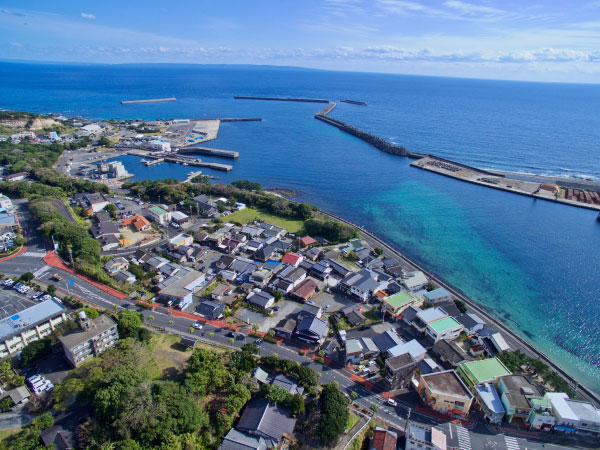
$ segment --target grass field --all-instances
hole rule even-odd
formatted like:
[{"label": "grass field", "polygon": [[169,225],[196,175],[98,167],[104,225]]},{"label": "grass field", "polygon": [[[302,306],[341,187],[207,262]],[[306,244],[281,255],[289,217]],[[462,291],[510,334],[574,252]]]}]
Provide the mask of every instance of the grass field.
[{"label": "grass field", "polygon": [[1,441],[21,431],[21,429],[4,429],[0,430],[0,441]]},{"label": "grass field", "polygon": [[300,234],[304,231],[304,221],[297,219],[274,215],[267,212],[247,207],[243,210],[237,211],[224,218],[226,221],[244,224],[251,222],[258,219],[286,229],[289,233]]},{"label": "grass field", "polygon": [[358,422],[359,418],[354,412],[351,411],[350,410],[348,419],[345,430],[347,432]]}]

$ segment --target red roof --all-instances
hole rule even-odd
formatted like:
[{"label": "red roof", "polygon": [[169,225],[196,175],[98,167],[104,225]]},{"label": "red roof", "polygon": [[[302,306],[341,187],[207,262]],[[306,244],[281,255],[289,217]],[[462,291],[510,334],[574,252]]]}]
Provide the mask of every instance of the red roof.
[{"label": "red roof", "polygon": [[381,429],[378,429],[374,432],[370,448],[373,450],[395,450],[397,438],[392,435],[385,430]]},{"label": "red roof", "polygon": [[317,242],[316,240],[309,236],[305,236],[301,238],[300,239],[300,244],[303,246],[307,246],[316,244]]},{"label": "red roof", "polygon": [[296,266],[303,257],[300,255],[293,253],[286,253],[283,257],[281,261],[283,263],[289,264],[295,266]]}]

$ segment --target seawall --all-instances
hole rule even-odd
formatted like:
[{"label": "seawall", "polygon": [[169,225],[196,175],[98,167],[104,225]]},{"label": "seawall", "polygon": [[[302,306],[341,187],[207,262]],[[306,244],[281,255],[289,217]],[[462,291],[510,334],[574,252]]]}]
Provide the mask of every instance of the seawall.
[{"label": "seawall", "polygon": [[402,254],[387,243],[372,233],[357,225],[349,221],[334,214],[320,210],[320,212],[329,217],[352,226],[360,230],[361,235],[373,241],[393,256],[401,260],[426,274],[428,278],[449,291],[458,299],[464,301],[472,311],[476,312],[479,316],[516,341],[525,349],[545,363],[553,370],[559,374],[573,386],[577,386],[577,392],[579,396],[600,406],[600,396],[578,382],[570,375],[557,365],[545,354],[524,339],[485,309],[470,299],[459,290],[451,286],[436,275],[423,268],[420,264]]}]

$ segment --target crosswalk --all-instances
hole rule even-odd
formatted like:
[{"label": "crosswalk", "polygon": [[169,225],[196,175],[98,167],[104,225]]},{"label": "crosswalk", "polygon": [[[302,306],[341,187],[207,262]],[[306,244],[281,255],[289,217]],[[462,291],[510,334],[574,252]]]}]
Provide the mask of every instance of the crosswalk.
[{"label": "crosswalk", "polygon": [[508,450],[520,450],[520,447],[516,438],[509,436],[504,436],[505,443]]},{"label": "crosswalk", "polygon": [[33,274],[35,278],[39,278],[51,269],[49,266],[44,266],[42,267],[33,273]]},{"label": "crosswalk", "polygon": [[38,252],[28,251],[22,254],[24,255],[21,256],[34,257],[39,258],[43,258],[46,256],[46,252]]},{"label": "crosswalk", "polygon": [[456,431],[460,450],[471,450],[471,444],[469,431],[463,427],[459,426],[456,426]]}]

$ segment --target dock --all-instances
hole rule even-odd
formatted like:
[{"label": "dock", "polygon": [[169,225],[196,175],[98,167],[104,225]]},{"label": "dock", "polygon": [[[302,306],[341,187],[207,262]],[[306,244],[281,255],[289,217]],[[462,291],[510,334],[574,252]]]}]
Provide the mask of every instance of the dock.
[{"label": "dock", "polygon": [[340,102],[345,103],[362,106],[367,106],[367,103],[365,102],[355,100],[347,99],[343,99],[345,100],[340,100]]},{"label": "dock", "polygon": [[187,153],[196,154],[201,154],[213,156],[233,159],[237,159],[239,156],[239,152],[235,151],[217,149],[199,146],[196,146],[192,144],[192,145],[182,148],[177,152],[180,154],[189,154]]},{"label": "dock", "polygon": [[121,101],[121,104],[125,105],[126,104],[133,104],[146,103],[165,102],[172,101],[176,101],[176,97],[171,97],[167,98],[150,99],[134,100],[127,100]]},{"label": "dock", "polygon": [[297,98],[281,97],[271,97],[249,96],[234,96],[234,99],[251,100],[255,100],[278,101],[300,102],[319,103],[330,103],[330,100],[326,99]]},{"label": "dock", "polygon": [[127,152],[128,155],[131,155],[155,160],[162,159],[167,162],[197,167],[204,167],[216,170],[225,171],[230,171],[234,168],[230,165],[210,162],[205,162],[198,158],[181,155],[167,155],[163,154],[159,155],[154,155],[149,151],[138,149],[132,149]]},{"label": "dock", "polygon": [[149,160],[142,160],[142,163],[146,166],[152,166],[164,162],[164,158],[157,158],[159,159]]}]

